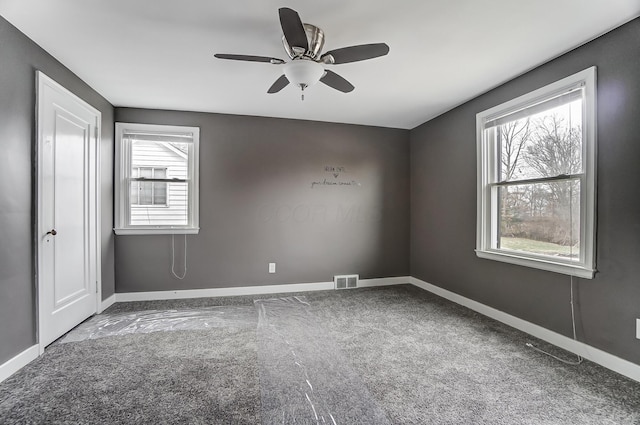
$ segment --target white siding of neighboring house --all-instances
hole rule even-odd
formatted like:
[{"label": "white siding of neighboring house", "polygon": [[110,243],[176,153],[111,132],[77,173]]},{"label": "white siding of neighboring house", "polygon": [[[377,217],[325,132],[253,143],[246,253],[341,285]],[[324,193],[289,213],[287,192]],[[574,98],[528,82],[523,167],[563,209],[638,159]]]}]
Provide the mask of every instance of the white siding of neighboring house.
[{"label": "white siding of neighboring house", "polygon": [[[167,185],[167,205],[131,205],[131,225],[187,225],[187,183],[169,183]],[[187,155],[162,143],[136,141],[132,146],[132,167],[167,168],[167,178],[187,179]]]}]

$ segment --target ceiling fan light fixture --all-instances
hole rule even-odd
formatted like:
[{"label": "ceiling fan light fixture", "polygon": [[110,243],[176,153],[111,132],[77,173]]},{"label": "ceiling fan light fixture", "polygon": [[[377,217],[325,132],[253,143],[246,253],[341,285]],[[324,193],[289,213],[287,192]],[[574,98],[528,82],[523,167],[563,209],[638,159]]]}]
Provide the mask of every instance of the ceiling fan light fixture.
[{"label": "ceiling fan light fixture", "polygon": [[315,61],[302,59],[298,59],[284,64],[284,74],[290,82],[304,89],[317,83],[322,77],[325,71],[323,66]]},{"label": "ceiling fan light fixture", "polygon": [[282,59],[270,57],[239,54],[216,53],[215,57],[221,59],[269,63],[277,66],[282,65],[284,73],[267,90],[268,94],[278,93],[291,83],[299,87],[302,92],[301,97],[304,101],[304,92],[306,88],[315,84],[319,81],[332,88],[343,93],[351,93],[355,87],[347,80],[329,69],[325,69],[325,65],[335,65],[372,59],[387,55],[390,47],[384,43],[363,44],[335,49],[322,54],[324,43],[324,32],[319,27],[309,24],[303,24],[298,13],[291,8],[281,7],[278,11],[283,35],[282,39],[284,48],[291,61],[286,63]]}]

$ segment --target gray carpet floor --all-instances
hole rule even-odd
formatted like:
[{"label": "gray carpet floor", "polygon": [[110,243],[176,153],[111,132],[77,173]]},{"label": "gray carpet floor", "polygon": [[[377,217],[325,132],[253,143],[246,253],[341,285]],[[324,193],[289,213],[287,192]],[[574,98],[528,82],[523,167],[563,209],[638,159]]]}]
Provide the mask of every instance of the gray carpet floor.
[{"label": "gray carpet floor", "polygon": [[[346,371],[337,390],[350,391],[344,376],[351,376],[352,383],[365,387],[357,390],[371,399],[366,401],[385,414],[384,424],[640,424],[640,384],[587,361],[578,366],[565,365],[524,346],[529,341],[555,354],[571,358],[571,355],[511,328],[409,285],[343,291],[301,293],[309,304],[304,320],[317,330],[309,335],[310,343],[320,348],[306,351],[315,354],[320,362],[335,354],[341,365],[337,370]],[[271,395],[263,392],[268,345],[261,344],[257,309],[254,326],[234,325],[198,330],[181,330],[89,339],[85,341],[62,343],[59,340],[47,348],[45,354],[0,384],[0,424],[266,424],[275,420],[263,420],[263,400]],[[104,314],[175,308],[198,308],[218,305],[254,306],[254,300],[273,296],[212,298],[174,301],[117,303]],[[352,418],[336,424],[370,423]],[[318,423],[301,416],[295,423]],[[332,370],[324,374],[329,383]],[[284,422],[293,423],[295,414]]]}]

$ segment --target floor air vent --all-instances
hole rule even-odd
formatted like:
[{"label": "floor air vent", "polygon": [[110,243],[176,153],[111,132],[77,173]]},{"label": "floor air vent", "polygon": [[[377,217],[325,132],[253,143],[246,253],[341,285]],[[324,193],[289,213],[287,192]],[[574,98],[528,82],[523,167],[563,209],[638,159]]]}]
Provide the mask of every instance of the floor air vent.
[{"label": "floor air vent", "polygon": [[334,278],[334,283],[335,289],[346,289],[357,288],[358,284],[359,276],[357,275],[335,275]]}]

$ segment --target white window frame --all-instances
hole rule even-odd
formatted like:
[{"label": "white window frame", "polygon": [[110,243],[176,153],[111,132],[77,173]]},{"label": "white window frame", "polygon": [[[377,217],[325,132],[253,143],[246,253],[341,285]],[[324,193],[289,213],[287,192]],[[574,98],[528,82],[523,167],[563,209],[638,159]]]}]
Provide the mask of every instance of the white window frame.
[{"label": "white window frame", "polygon": [[[199,228],[199,127],[130,123],[123,123],[117,122],[116,127],[115,188],[115,226],[114,230],[117,235],[183,234],[198,234]],[[162,135],[179,135],[192,134],[188,154],[188,166],[187,183],[188,187],[187,216],[187,225],[128,225],[131,209],[130,188],[131,174],[131,142],[122,135],[132,132],[148,133]],[[167,192],[167,205],[169,201]]]},{"label": "white window frame", "polygon": [[[595,272],[596,174],[596,67],[591,67],[561,80],[477,114],[476,119],[477,141],[477,228],[476,253],[478,257],[591,279]],[[492,148],[493,144],[487,136],[486,126],[489,122],[540,103],[569,91],[580,86],[583,90],[582,150],[583,168],[580,178],[581,183],[580,214],[580,233],[581,253],[578,261],[497,248],[498,222],[497,199],[496,190],[492,187],[498,180],[497,169],[498,153]]]}]

